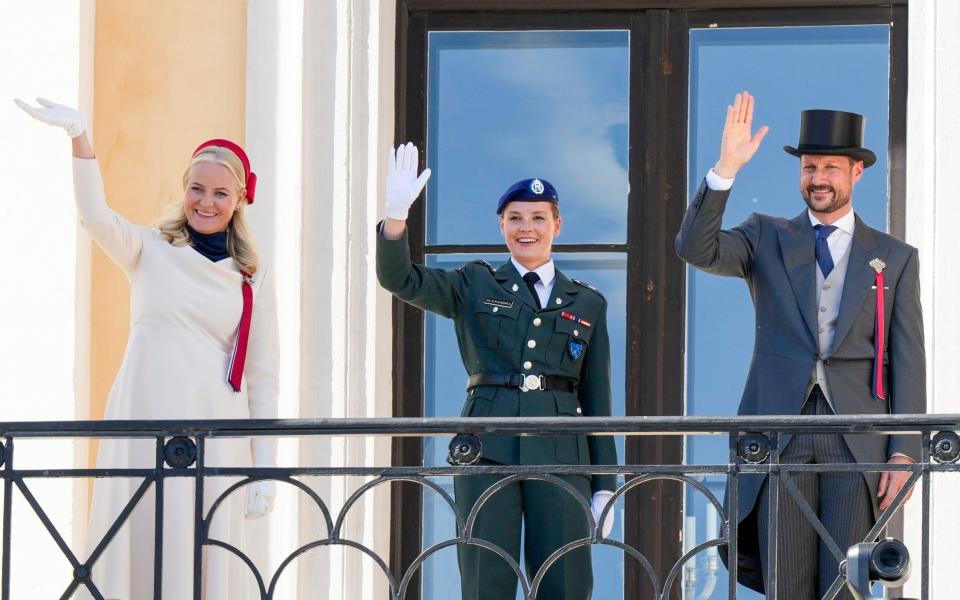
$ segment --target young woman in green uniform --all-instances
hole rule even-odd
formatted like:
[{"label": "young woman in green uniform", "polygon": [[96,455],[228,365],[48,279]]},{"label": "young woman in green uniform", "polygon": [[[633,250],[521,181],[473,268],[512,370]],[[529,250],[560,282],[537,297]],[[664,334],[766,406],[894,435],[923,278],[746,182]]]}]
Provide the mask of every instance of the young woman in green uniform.
[{"label": "young woman in green uniform", "polygon": [[[411,262],[406,227],[407,212],[431,176],[428,168],[418,176],[418,150],[408,143],[391,152],[387,181],[385,218],[378,228],[377,271],[380,284],[403,302],[453,319],[461,357],[468,376],[463,417],[552,417],[609,416],[611,411],[610,357],[605,298],[591,286],[566,277],[551,261],[552,243],[562,230],[557,190],[544,179],[525,179],[510,186],[497,203],[498,226],[512,257],[497,269],[482,261],[470,262],[455,270],[428,268]],[[564,476],[591,507],[593,521],[580,503],[558,486],[544,481],[522,480],[500,490],[481,507],[472,535],[501,547],[520,563],[521,527],[523,523],[526,573],[530,582],[552,552],[572,541],[589,537],[616,485],[616,476]],[[496,436],[482,439],[481,464],[534,465],[616,465],[616,452],[612,436]],[[512,568],[493,551],[472,545],[459,545],[458,554],[464,600],[503,600],[515,597],[518,580]],[[591,598],[592,574],[589,545],[572,550],[549,568],[536,594],[540,599],[581,600]],[[458,476],[455,481],[455,502],[464,519],[482,493],[503,476]],[[608,535],[613,525],[612,509],[604,522],[603,535]]]}]

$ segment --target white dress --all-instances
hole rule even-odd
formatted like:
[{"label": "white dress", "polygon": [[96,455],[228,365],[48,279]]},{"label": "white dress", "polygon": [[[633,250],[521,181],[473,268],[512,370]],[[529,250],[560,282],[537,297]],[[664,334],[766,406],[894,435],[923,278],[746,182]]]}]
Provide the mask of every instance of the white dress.
[{"label": "white dress", "polygon": [[[123,361],[107,401],[105,419],[214,419],[275,418],[278,389],[276,300],[270,274],[261,267],[253,278],[254,305],[242,389],[236,394],[225,380],[242,310],[241,273],[231,258],[214,263],[189,246],[173,247],[154,229],[133,225],[107,207],[97,159],[74,159],[74,183],[80,222],[110,258],[124,270],[130,282],[131,327]],[[141,600],[153,598],[154,492],[153,484],[94,566],[92,580],[106,599]],[[164,507],[162,598],[172,600],[193,599],[193,558],[194,484],[191,478],[167,478],[165,482]],[[238,600],[257,590],[252,576],[240,560],[221,548],[204,547],[202,587],[204,600]],[[144,480],[140,478],[95,480],[89,521],[87,551],[78,558],[88,557]],[[258,464],[273,464],[276,446],[271,440],[221,439],[206,441],[206,466],[251,466],[251,449]],[[153,468],[156,461],[155,440],[101,439],[97,461],[98,468]],[[210,527],[210,537],[249,549],[243,538],[243,506],[246,489],[239,489],[218,510]],[[236,480],[210,477],[204,483],[204,512],[208,511],[216,497]],[[76,597],[87,598],[86,587],[81,585]]]}]

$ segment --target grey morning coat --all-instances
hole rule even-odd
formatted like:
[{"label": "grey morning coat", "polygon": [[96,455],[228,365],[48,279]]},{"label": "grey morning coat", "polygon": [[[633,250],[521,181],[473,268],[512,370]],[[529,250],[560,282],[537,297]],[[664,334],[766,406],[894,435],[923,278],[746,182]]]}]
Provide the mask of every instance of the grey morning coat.
[{"label": "grey morning coat", "polygon": [[[815,256],[815,236],[806,210],[791,220],[754,213],[734,229],[721,230],[722,217],[730,191],[711,191],[703,181],[687,210],[675,243],[679,257],[695,267],[712,274],[745,278],[755,309],[755,340],[753,356],[737,414],[746,415],[799,415],[818,358],[822,358],[832,404],[837,414],[913,414],[926,412],[925,360],[917,249],[867,225],[857,216],[832,347],[821,355],[818,342],[817,267]],[[896,452],[920,460],[920,436],[845,435],[845,441],[859,463],[883,463]],[[876,304],[875,271],[869,264],[875,257],[884,261],[884,320],[886,335],[883,357],[883,377],[888,401],[875,400],[872,390]],[[739,545],[740,580],[748,585],[760,577],[756,539],[744,539],[751,531],[751,523],[743,523]],[[738,517],[741,523],[753,510],[764,476],[742,476],[739,490]],[[877,511],[878,473],[864,473]]]}]

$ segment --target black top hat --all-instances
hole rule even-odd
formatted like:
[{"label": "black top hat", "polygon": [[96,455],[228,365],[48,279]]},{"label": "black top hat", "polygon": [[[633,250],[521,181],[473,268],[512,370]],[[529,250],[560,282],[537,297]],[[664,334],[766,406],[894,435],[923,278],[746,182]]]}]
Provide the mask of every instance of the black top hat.
[{"label": "black top hat", "polygon": [[855,113],[831,110],[804,110],[801,115],[800,139],[797,147],[784,146],[784,150],[793,156],[810,155],[833,155],[848,156],[864,162],[864,167],[869,167],[876,162],[876,155],[870,150],[863,147],[863,139],[865,127],[865,117]]}]

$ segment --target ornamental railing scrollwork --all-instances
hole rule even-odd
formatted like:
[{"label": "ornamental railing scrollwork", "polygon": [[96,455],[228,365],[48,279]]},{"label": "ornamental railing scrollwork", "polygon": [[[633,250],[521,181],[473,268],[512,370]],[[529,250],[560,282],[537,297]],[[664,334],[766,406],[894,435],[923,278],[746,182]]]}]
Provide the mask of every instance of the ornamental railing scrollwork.
[{"label": "ornamental railing scrollwork", "polygon": [[[274,599],[281,576],[300,557],[316,548],[340,546],[356,550],[374,562],[386,580],[391,599],[403,600],[427,560],[447,547],[473,545],[498,555],[517,575],[524,597],[535,600],[546,572],[566,554],[584,546],[610,546],[635,563],[658,600],[668,600],[684,585],[688,600],[711,596],[718,566],[717,549],[736,553],[737,524],[724,509],[724,500],[702,482],[706,475],[727,476],[727,503],[736,507],[740,476],[759,473],[770,478],[770,512],[774,514],[784,492],[797,505],[839,562],[844,560],[848,549],[838,547],[800,492],[794,478],[801,472],[908,471],[909,478],[888,509],[882,512],[864,542],[877,540],[915,487],[922,489],[920,580],[921,599],[929,598],[929,547],[932,473],[960,471],[960,415],[902,415],[898,416],[668,417],[562,418],[253,420],[48,422],[0,423],[0,476],[4,483],[0,600],[11,599],[13,541],[17,526],[12,517],[14,495],[22,496],[72,567],[72,577],[61,598],[69,598],[82,586],[95,598],[103,598],[92,575],[94,565],[150,489],[154,487],[155,519],[154,556],[162,556],[163,483],[172,478],[190,478],[195,481],[194,548],[194,598],[199,600],[202,547],[216,547],[237,557],[251,572],[262,600]],[[683,486],[687,495],[696,494],[719,516],[716,536],[686,547],[667,573],[657,573],[651,560],[634,547],[603,535],[588,502],[563,476],[614,474],[625,477],[598,521],[602,522],[619,498],[652,482],[671,481]],[[711,435],[727,437],[729,453],[726,462],[709,465],[516,465],[472,464],[482,449],[474,436],[479,435]],[[451,446],[451,466],[315,466],[260,468],[205,466],[205,442],[219,438],[243,437],[384,436],[458,436]],[[529,480],[546,482],[573,499],[589,525],[589,535],[558,548],[530,579],[508,551],[474,535],[474,523],[488,501],[507,486]],[[262,573],[240,548],[210,533],[210,524],[228,497],[263,479],[294,487],[318,509],[326,535],[304,542],[282,559],[274,573]],[[449,537],[425,548],[402,573],[393,573],[387,560],[365,545],[344,536],[345,519],[361,499],[376,488],[402,482],[416,485],[437,495],[454,517],[455,529]],[[88,557],[82,559],[71,549],[31,489],[31,479],[121,477],[140,480],[132,496]],[[17,466],[14,447],[19,439],[120,437],[152,439],[157,447],[154,468],[121,469],[22,469]],[[833,464],[784,464],[779,462],[780,438],[802,432],[842,435],[917,434],[925,439],[921,461],[907,465],[841,463]],[[493,474],[502,477],[483,493],[468,514],[460,514],[452,496],[435,478]],[[326,477],[361,476],[369,479],[352,492],[335,515],[317,491],[299,478],[308,476]],[[241,478],[213,499],[208,510],[201,509],[205,482],[210,478]],[[708,582],[697,594],[694,568],[685,566],[706,551],[710,555]],[[162,560],[155,561],[155,598],[161,598]],[[841,573],[824,598],[835,598],[847,582]],[[731,572],[724,597],[736,598],[735,572]],[[770,539],[777,537],[777,519],[771,519]]]}]

